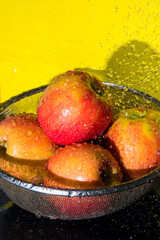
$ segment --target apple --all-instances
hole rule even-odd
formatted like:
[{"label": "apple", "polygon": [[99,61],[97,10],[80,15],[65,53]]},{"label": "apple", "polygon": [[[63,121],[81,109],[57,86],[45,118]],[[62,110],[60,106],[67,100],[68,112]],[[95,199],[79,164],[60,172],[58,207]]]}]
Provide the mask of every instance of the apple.
[{"label": "apple", "polygon": [[101,81],[86,72],[76,71],[69,71],[54,78],[44,92],[39,102],[37,112],[38,118],[40,125],[48,137],[54,142],[60,145],[66,145],[70,144],[74,142],[80,142],[100,136],[108,127],[111,121],[113,113],[113,105],[111,95]]},{"label": "apple", "polygon": [[122,174],[118,163],[107,149],[102,148],[101,146],[90,143],[82,142],[84,143],[75,143],[68,145],[63,148],[59,148],[55,154],[50,158],[46,165],[47,171],[46,175],[44,176],[43,185],[47,186],[63,188],[84,189],[90,189],[104,187],[118,184],[122,182]]},{"label": "apple", "polygon": [[114,122],[104,137],[104,145],[114,156],[119,162],[123,170],[127,180],[132,180],[140,177],[148,173],[156,168],[160,165],[160,112],[155,110],[142,108],[136,108],[132,109],[122,110],[116,117]]},{"label": "apple", "polygon": [[50,140],[43,131],[40,126],[37,118],[36,115],[32,114],[22,113],[24,114],[12,115],[7,117],[3,120],[0,123],[0,145],[2,145],[6,147],[6,153],[11,156],[13,157],[31,160],[41,160],[48,159],[50,158],[52,154],[54,154],[57,148],[57,145]]},{"label": "apple", "polygon": [[57,145],[48,138],[40,127],[36,115],[24,113],[25,114],[12,115],[7,117],[0,122],[0,168],[4,171],[13,176],[25,181],[38,184],[42,182],[43,177],[45,173],[45,169],[44,166],[50,157],[54,154],[57,149]]}]

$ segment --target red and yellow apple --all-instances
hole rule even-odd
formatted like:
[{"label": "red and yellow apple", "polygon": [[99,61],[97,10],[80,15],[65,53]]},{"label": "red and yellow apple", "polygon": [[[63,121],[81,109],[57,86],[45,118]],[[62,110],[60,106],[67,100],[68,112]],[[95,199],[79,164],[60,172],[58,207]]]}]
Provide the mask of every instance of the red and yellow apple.
[{"label": "red and yellow apple", "polygon": [[46,167],[47,169],[47,173],[44,177],[44,181],[43,182],[45,186],[49,186],[62,188],[85,189],[90,189],[103,187],[120,184],[122,181],[122,174],[118,163],[107,149],[102,148],[101,146],[87,143],[75,143],[68,145],[63,148],[59,148],[55,154],[51,157],[47,163]]},{"label": "red and yellow apple", "polygon": [[41,183],[44,175],[45,171],[44,165],[48,160],[55,152],[57,148],[56,144],[55,144],[48,138],[40,127],[36,116],[32,114],[21,114],[9,116],[0,122],[0,146],[2,146],[0,149],[0,168],[4,171],[8,173],[13,176],[29,182],[36,183]]},{"label": "red and yellow apple", "polygon": [[142,108],[135,108],[133,109],[122,110],[116,117],[116,119],[104,137],[105,139],[105,147],[109,149],[109,150],[119,162],[123,170],[127,180],[132,180],[140,177],[148,173],[156,168],[160,165],[160,112],[155,110],[148,109]]},{"label": "red and yellow apple", "polygon": [[106,86],[104,86],[102,82],[95,77],[85,72],[77,71],[69,71],[57,77],[56,76],[46,89],[43,94],[40,100],[37,111],[38,118],[40,125],[48,137],[54,142],[60,145],[66,145],[70,144],[74,142],[80,142],[85,141],[89,139],[95,138],[100,135],[106,130],[110,123],[112,118],[113,110],[113,106],[111,97]]},{"label": "red and yellow apple", "polygon": [[0,145],[2,145],[6,147],[6,153],[11,156],[13,157],[31,160],[42,160],[50,158],[52,154],[56,151],[57,147],[57,145],[50,140],[43,131],[39,125],[38,119],[37,119],[36,115],[32,114],[23,113],[23,114],[9,116],[0,122]]}]

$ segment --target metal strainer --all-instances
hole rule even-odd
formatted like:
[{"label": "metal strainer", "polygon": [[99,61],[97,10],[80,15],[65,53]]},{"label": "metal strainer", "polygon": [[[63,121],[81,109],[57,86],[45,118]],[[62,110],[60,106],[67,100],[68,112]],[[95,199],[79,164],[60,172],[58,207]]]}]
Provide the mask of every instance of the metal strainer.
[{"label": "metal strainer", "polygon": [[[117,186],[98,189],[83,190],[57,189],[46,187],[36,185],[22,181],[7,174],[0,170],[0,185],[2,189],[14,203],[22,208],[39,216],[44,216],[53,219],[84,219],[93,218],[109,214],[126,207],[150,191],[154,186],[160,182],[160,167],[150,173],[139,179],[121,184]],[[104,83],[110,90],[112,94],[114,102],[114,113],[126,108],[137,107],[145,107],[160,110],[160,103],[157,99],[136,90],[110,83]],[[26,112],[30,113],[31,112],[36,113],[37,105],[42,94],[46,86],[41,87],[25,92],[15,97],[0,105],[0,121],[10,114],[16,114]]]}]

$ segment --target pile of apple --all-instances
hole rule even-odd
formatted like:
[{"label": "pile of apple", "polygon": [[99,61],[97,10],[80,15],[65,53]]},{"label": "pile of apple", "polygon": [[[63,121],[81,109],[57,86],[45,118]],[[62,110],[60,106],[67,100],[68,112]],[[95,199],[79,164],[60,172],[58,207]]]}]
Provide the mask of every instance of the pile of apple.
[{"label": "pile of apple", "polygon": [[[85,188],[99,187],[118,184],[123,181],[122,174],[128,180],[134,179],[143,176],[160,165],[160,112],[154,110],[141,108],[137,109],[130,109],[121,111],[116,117],[116,120],[113,121],[113,107],[112,97],[107,88],[95,77],[85,72],[77,71],[69,71],[55,78],[47,88],[43,94],[37,110],[38,118],[40,125],[48,137],[55,143],[61,146],[49,160],[47,164],[48,173],[44,178],[44,184],[49,186]],[[95,139],[100,136],[103,137],[103,147],[94,143],[87,143],[88,140]]]},{"label": "pile of apple", "polygon": [[108,150],[103,148],[99,145],[88,143],[88,141],[102,135],[106,130],[111,122],[113,114],[113,105],[111,96],[106,87],[95,77],[85,72],[77,71],[68,71],[65,74],[58,76],[52,81],[43,94],[39,103],[37,111],[38,119],[41,127],[49,138],[60,147],[52,157],[48,161],[46,166],[48,170],[43,182],[45,186],[54,186],[64,188],[95,188],[118,184],[122,182],[122,175],[120,167],[117,161]]},{"label": "pile of apple", "polygon": [[[25,159],[29,162],[42,161],[46,158],[45,165],[45,173],[41,174],[43,178],[43,184],[46,186],[76,189],[90,189],[116,185],[120,184],[125,180],[132,180],[140,177],[148,173],[152,170],[160,166],[160,112],[151,109],[137,108],[124,110],[115,116],[113,116],[113,99],[107,87],[99,80],[94,76],[82,71],[69,71],[64,74],[55,77],[43,93],[38,105],[37,112],[37,117],[30,114],[25,114],[17,116],[9,116],[0,123],[0,141],[7,149],[6,153],[11,156],[21,159]],[[27,171],[33,171],[27,174],[31,177],[27,180],[33,182],[39,173],[34,166],[28,170],[22,168],[22,161],[19,161],[18,169],[22,170],[18,176],[23,179]],[[4,161],[4,158],[0,158],[1,169],[14,175],[17,168],[11,171],[14,165],[10,165],[10,161]],[[95,141],[97,139],[104,139],[102,140]],[[37,173],[35,177],[35,170]]]}]

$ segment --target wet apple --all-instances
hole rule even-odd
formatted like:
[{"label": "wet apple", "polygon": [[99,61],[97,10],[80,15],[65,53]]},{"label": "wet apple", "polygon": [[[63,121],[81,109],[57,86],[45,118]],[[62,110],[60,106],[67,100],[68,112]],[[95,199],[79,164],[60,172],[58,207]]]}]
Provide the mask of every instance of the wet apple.
[{"label": "wet apple", "polygon": [[24,114],[12,115],[5,118],[5,119],[0,122],[0,144],[6,147],[6,153],[14,157],[19,158],[31,160],[40,160],[47,159],[54,153],[57,148],[57,145],[50,140],[43,131],[39,125],[36,115],[32,114],[22,113]]},{"label": "wet apple", "polygon": [[7,117],[2,121],[0,123],[0,168],[11,175],[25,181],[31,182],[36,184],[41,183],[45,172],[44,166],[47,161],[55,152],[57,148],[56,144],[51,141],[45,134],[39,125],[36,115],[32,114],[28,114],[24,113],[25,114],[12,115]]},{"label": "wet apple", "polygon": [[46,89],[42,96],[37,110],[38,118],[40,125],[48,137],[54,142],[60,145],[66,145],[70,144],[74,142],[80,142],[85,141],[92,138],[95,138],[100,135],[106,130],[110,123],[112,118],[113,110],[113,106],[111,96],[106,86],[104,86],[102,82],[95,77],[85,72],[77,71],[69,71],[57,77],[56,76],[50,84]]},{"label": "wet apple", "polygon": [[59,148],[55,154],[51,157],[47,163],[46,167],[48,171],[44,178],[44,185],[47,186],[65,188],[84,189],[97,188],[115,185],[121,183],[122,179],[122,174],[118,162],[114,158],[109,151],[105,149],[100,146],[89,143],[74,143],[63,148]]},{"label": "wet apple", "polygon": [[130,180],[138,178],[148,173],[156,168],[160,165],[160,112],[155,110],[142,108],[135,108],[121,111],[116,117],[116,119],[110,128],[105,136],[105,147],[109,149],[109,150],[119,162],[124,171],[127,180]]}]

